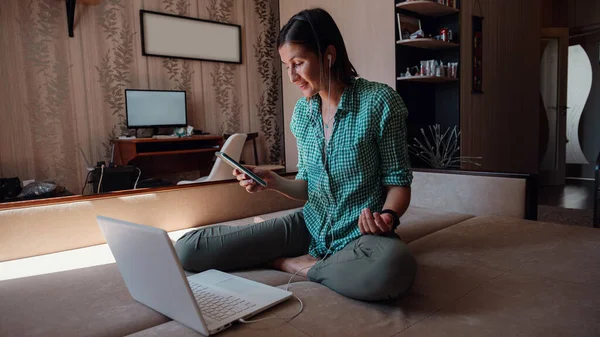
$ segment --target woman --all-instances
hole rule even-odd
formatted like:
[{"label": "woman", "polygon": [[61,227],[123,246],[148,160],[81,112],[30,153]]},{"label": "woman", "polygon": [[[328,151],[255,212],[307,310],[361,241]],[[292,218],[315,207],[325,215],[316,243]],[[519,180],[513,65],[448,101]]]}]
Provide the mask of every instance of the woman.
[{"label": "woman", "polygon": [[[358,300],[378,300],[398,298],[410,289],[416,272],[416,263],[406,246],[394,232],[400,217],[409,206],[412,177],[407,153],[405,120],[407,113],[404,103],[395,90],[386,85],[360,79],[349,60],[341,34],[332,17],[323,9],[309,9],[296,14],[281,30],[278,41],[279,54],[287,69],[290,80],[300,88],[304,97],[297,102],[290,125],[291,130],[297,139],[299,158],[296,180],[285,179],[272,172],[255,168],[250,168],[268,183],[267,187],[295,200],[307,201],[303,210],[284,217],[241,227],[218,226],[189,232],[176,243],[176,251],[185,269],[198,272],[211,268],[230,270],[268,265],[283,271],[300,274],[341,294]],[[266,190],[237,170],[233,170],[241,186],[251,193]]]}]

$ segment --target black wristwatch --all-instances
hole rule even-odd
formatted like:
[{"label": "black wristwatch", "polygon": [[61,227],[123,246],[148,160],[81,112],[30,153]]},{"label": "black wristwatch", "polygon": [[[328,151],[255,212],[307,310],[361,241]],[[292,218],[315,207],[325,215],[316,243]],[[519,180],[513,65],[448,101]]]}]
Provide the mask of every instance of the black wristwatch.
[{"label": "black wristwatch", "polygon": [[393,221],[392,230],[394,230],[398,227],[400,223],[398,214],[394,211],[390,209],[385,209],[378,213],[381,215],[382,214],[387,214],[385,213],[392,215]]}]

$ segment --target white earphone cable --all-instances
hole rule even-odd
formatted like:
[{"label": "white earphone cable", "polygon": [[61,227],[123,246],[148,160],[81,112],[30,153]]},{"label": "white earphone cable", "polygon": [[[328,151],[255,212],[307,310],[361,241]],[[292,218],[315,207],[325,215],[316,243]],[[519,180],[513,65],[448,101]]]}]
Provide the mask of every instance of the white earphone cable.
[{"label": "white earphone cable", "polygon": [[[331,240],[326,253],[323,258],[313,265],[298,270],[291,276],[286,286],[286,291],[289,291],[289,287],[293,279],[300,271],[317,266],[325,260],[330,255],[332,246],[334,241],[334,234],[333,227],[329,213],[328,212],[326,223],[330,225]],[[301,299],[295,295],[291,295],[300,302],[300,307],[299,311],[290,317],[279,319],[290,320],[302,313],[304,305]],[[329,64],[328,87],[328,99],[330,99],[331,89],[331,55],[328,55]],[[279,317],[267,317],[262,319],[251,320],[239,319],[238,321],[242,323],[249,324],[271,319],[275,319]],[[327,150],[328,138],[325,134],[325,128],[323,128],[323,133],[325,145],[324,156],[324,166],[327,166]],[[336,205],[335,201],[329,193],[329,200],[326,200],[325,204],[330,204],[331,200]],[[322,176],[324,171],[322,171],[318,179],[320,185]],[[328,102],[327,107],[327,113],[330,114],[330,105]],[[312,102],[311,100],[310,112],[312,117]],[[323,203],[323,195],[319,195],[320,199]],[[335,113],[334,115],[329,121],[335,117]]]},{"label": "white earphone cable", "polygon": [[[327,111],[328,117],[330,114],[330,109],[331,103],[330,105],[331,97],[331,54],[329,54],[328,57],[329,62],[328,75],[328,98]],[[324,130],[325,143],[328,144],[331,134],[328,135],[325,132],[325,127]],[[331,120],[335,118],[335,112],[330,118],[326,125],[328,125]],[[331,128],[327,128],[328,130],[331,129],[331,133],[333,132],[333,125]],[[335,125],[335,120],[334,123]]]}]

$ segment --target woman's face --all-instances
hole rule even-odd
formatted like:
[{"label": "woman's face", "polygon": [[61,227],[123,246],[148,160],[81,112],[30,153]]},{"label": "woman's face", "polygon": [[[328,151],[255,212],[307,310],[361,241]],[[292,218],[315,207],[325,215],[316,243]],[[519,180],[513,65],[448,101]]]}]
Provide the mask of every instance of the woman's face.
[{"label": "woman's face", "polygon": [[320,75],[320,69],[319,58],[315,53],[311,52],[301,45],[292,43],[284,43],[279,49],[279,53],[283,64],[285,64],[290,81],[299,87],[304,97],[310,97],[316,94],[321,90]]}]

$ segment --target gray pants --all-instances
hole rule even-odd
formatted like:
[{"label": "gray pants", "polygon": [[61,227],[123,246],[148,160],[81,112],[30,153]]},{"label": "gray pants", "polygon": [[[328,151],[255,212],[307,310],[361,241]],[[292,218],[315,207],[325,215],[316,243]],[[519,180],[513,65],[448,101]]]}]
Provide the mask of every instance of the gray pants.
[{"label": "gray pants", "polygon": [[[210,269],[229,271],[265,266],[270,262],[281,257],[294,257],[307,254],[311,237],[305,225],[303,214],[299,211],[282,217],[244,226],[217,226],[199,229],[187,233],[176,242],[175,249],[184,269],[194,272],[199,272]],[[312,281],[320,283],[345,296],[360,300],[381,300],[398,298],[410,289],[416,273],[416,262],[405,244],[394,233],[385,236],[365,235],[350,243],[346,247],[310,268],[307,276]]]}]

